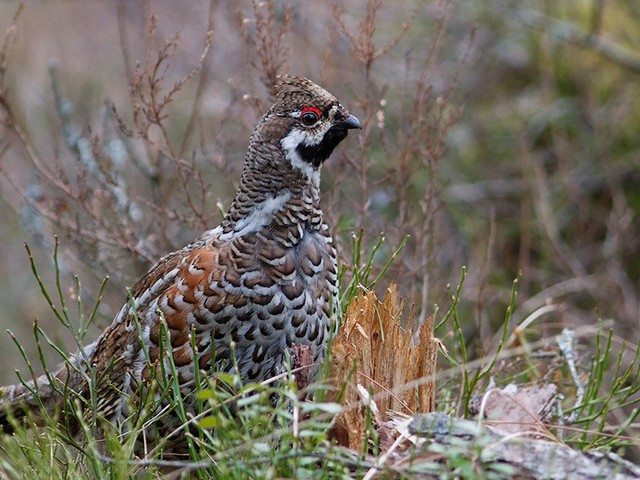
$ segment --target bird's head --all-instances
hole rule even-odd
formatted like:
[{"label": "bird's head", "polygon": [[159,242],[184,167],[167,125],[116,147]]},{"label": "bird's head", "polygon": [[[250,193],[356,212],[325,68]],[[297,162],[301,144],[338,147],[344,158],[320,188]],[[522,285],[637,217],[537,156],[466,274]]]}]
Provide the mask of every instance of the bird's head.
[{"label": "bird's head", "polygon": [[317,176],[320,166],[328,158],[335,148],[347,135],[348,129],[361,128],[359,120],[345,109],[333,95],[304,77],[284,75],[279,77],[274,89],[275,102],[263,118],[257,132],[263,141],[279,143],[285,158],[293,168],[299,170],[307,177]]}]

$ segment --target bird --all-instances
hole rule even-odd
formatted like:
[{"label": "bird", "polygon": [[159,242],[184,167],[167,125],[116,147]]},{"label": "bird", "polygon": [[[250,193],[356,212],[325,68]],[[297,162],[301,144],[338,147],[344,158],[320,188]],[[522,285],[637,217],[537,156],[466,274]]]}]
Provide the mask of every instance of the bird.
[{"label": "bird", "polygon": [[176,377],[182,397],[193,396],[196,378],[202,370],[235,373],[245,382],[260,382],[283,373],[292,350],[303,345],[315,366],[325,359],[328,339],[335,329],[339,312],[338,267],[335,245],[320,205],[320,168],[351,129],[361,129],[361,123],[334,96],[307,78],[290,75],[278,76],[272,91],[274,103],[258,122],[250,138],[237,193],[221,223],[181,249],[162,257],[135,285],[110,325],[91,343],[74,354],[57,369],[30,382],[0,387],[0,424],[6,433],[13,431],[8,416],[26,421],[27,413],[43,408],[51,415],[55,414],[68,425],[78,424],[65,409],[64,395],[72,395],[86,412],[112,423],[123,421],[131,414],[129,398],[140,393],[157,375]]}]

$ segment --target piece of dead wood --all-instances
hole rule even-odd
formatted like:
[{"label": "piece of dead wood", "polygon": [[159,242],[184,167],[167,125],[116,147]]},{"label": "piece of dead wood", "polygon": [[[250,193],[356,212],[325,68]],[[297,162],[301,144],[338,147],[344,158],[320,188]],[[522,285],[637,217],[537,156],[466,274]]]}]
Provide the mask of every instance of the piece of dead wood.
[{"label": "piece of dead wood", "polygon": [[514,384],[510,384],[503,388],[491,388],[483,394],[473,398],[469,406],[469,413],[478,414],[491,425],[507,433],[548,434],[547,429],[544,425],[544,421],[552,411],[557,401],[557,387],[553,384],[533,385],[522,387]]},{"label": "piece of dead wood", "polygon": [[299,392],[306,393],[306,390],[310,383],[310,378],[312,374],[314,366],[313,363],[313,354],[310,346],[305,344],[293,344],[290,350],[291,358],[291,367],[293,372],[296,385]]},{"label": "piece of dead wood", "polygon": [[[587,479],[629,480],[640,478],[640,467],[612,453],[593,451],[580,451],[572,449],[559,442],[544,441],[518,435],[504,435],[502,431],[478,422],[452,417],[438,412],[414,416],[408,423],[407,428],[414,446],[403,460],[397,460],[392,468],[397,471],[427,463],[437,464],[442,461],[442,447],[463,450],[480,452],[477,459],[481,463],[482,471],[489,472],[494,465],[504,473],[504,465],[512,466],[514,479]],[[437,478],[437,475],[416,475],[411,478]]]},{"label": "piece of dead wood", "polygon": [[[340,402],[346,407],[336,420],[332,435],[341,445],[358,450],[362,448],[366,435],[368,416],[374,401],[378,412],[373,420],[374,428],[389,420],[388,412],[395,411],[410,415],[432,411],[435,403],[435,377],[438,342],[433,338],[433,318],[429,318],[416,329],[415,318],[412,311],[403,322],[404,301],[398,296],[397,287],[393,284],[388,288],[381,302],[373,291],[360,293],[350,304],[341,328],[333,343],[332,352],[332,383],[338,393],[344,388],[344,395]],[[367,392],[373,392],[372,398]]]}]

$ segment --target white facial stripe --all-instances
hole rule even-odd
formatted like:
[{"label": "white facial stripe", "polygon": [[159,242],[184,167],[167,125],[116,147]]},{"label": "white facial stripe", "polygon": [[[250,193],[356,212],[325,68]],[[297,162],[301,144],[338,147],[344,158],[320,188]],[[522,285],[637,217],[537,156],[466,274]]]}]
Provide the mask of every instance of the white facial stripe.
[{"label": "white facial stripe", "polygon": [[[319,178],[320,172],[309,163],[302,159],[296,150],[298,145],[300,145],[303,141],[307,145],[311,145],[307,142],[309,135],[305,132],[294,128],[287,136],[282,139],[281,144],[285,152],[285,156],[289,161],[293,167],[299,170],[309,179],[319,184]],[[318,139],[321,140],[322,136]]]}]

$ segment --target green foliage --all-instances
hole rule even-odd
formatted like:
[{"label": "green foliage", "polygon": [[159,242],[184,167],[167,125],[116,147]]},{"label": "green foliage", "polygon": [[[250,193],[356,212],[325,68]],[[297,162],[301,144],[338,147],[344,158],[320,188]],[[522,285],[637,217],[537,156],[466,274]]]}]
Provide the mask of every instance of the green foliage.
[{"label": "green foliage", "polygon": [[[435,329],[442,332],[447,328],[453,329],[453,352],[444,358],[454,369],[443,373],[454,380],[440,391],[441,405],[444,411],[456,410],[451,404],[458,405],[459,414],[468,415],[470,401],[481,397],[489,385],[505,385],[514,381],[520,384],[542,385],[552,379],[561,386],[554,421],[547,426],[564,442],[584,450],[624,451],[630,447],[638,447],[638,439],[628,435],[640,413],[640,345],[629,346],[624,340],[616,347],[613,329],[606,332],[602,323],[581,333],[581,339],[594,338],[593,344],[587,343],[582,348],[588,351],[580,353],[573,330],[566,330],[556,337],[542,337],[536,332],[528,317],[516,326],[510,326],[510,320],[516,310],[517,278],[513,283],[510,302],[507,308],[501,334],[494,351],[490,356],[476,360],[470,359],[458,311],[466,270],[463,269],[462,278],[455,291],[451,291],[451,305]],[[536,363],[538,354],[555,350],[563,368],[556,365],[546,372],[541,372]],[[457,458],[454,449],[447,461]],[[538,340],[531,342],[527,340],[527,334]]]},{"label": "green foliage", "polygon": [[613,331],[603,332],[603,326],[599,323],[596,337],[595,350],[591,358],[583,399],[568,411],[575,419],[575,425],[580,431],[571,435],[570,441],[582,449],[597,449],[614,450],[625,447],[637,446],[636,438],[628,437],[627,433],[640,414],[640,343],[630,347],[624,340],[617,352],[612,342],[614,338]]},{"label": "green foliage", "polygon": [[367,290],[372,289],[385,274],[407,243],[410,238],[408,234],[387,258],[381,249],[385,240],[385,236],[382,232],[367,254],[363,241],[363,233],[361,229],[358,234],[353,232],[351,240],[351,263],[342,263],[339,272],[339,280],[342,288],[341,303],[341,310],[344,312],[351,301],[361,288]]},{"label": "green foliage", "polygon": [[460,369],[462,380],[460,402],[462,413],[467,414],[469,407],[469,403],[474,395],[478,395],[482,380],[487,380],[494,373],[494,368],[504,349],[510,329],[510,319],[516,307],[516,300],[518,283],[517,279],[513,282],[509,305],[507,306],[500,339],[496,349],[490,357],[483,358],[480,366],[470,358],[467,349],[467,341],[464,334],[458,308],[466,275],[466,268],[463,268],[461,279],[455,291],[450,290],[451,305],[435,328],[436,332],[441,331],[441,327],[448,326],[447,322],[452,320],[452,328],[457,341],[455,345],[457,358],[449,356],[447,358],[455,368]]}]

